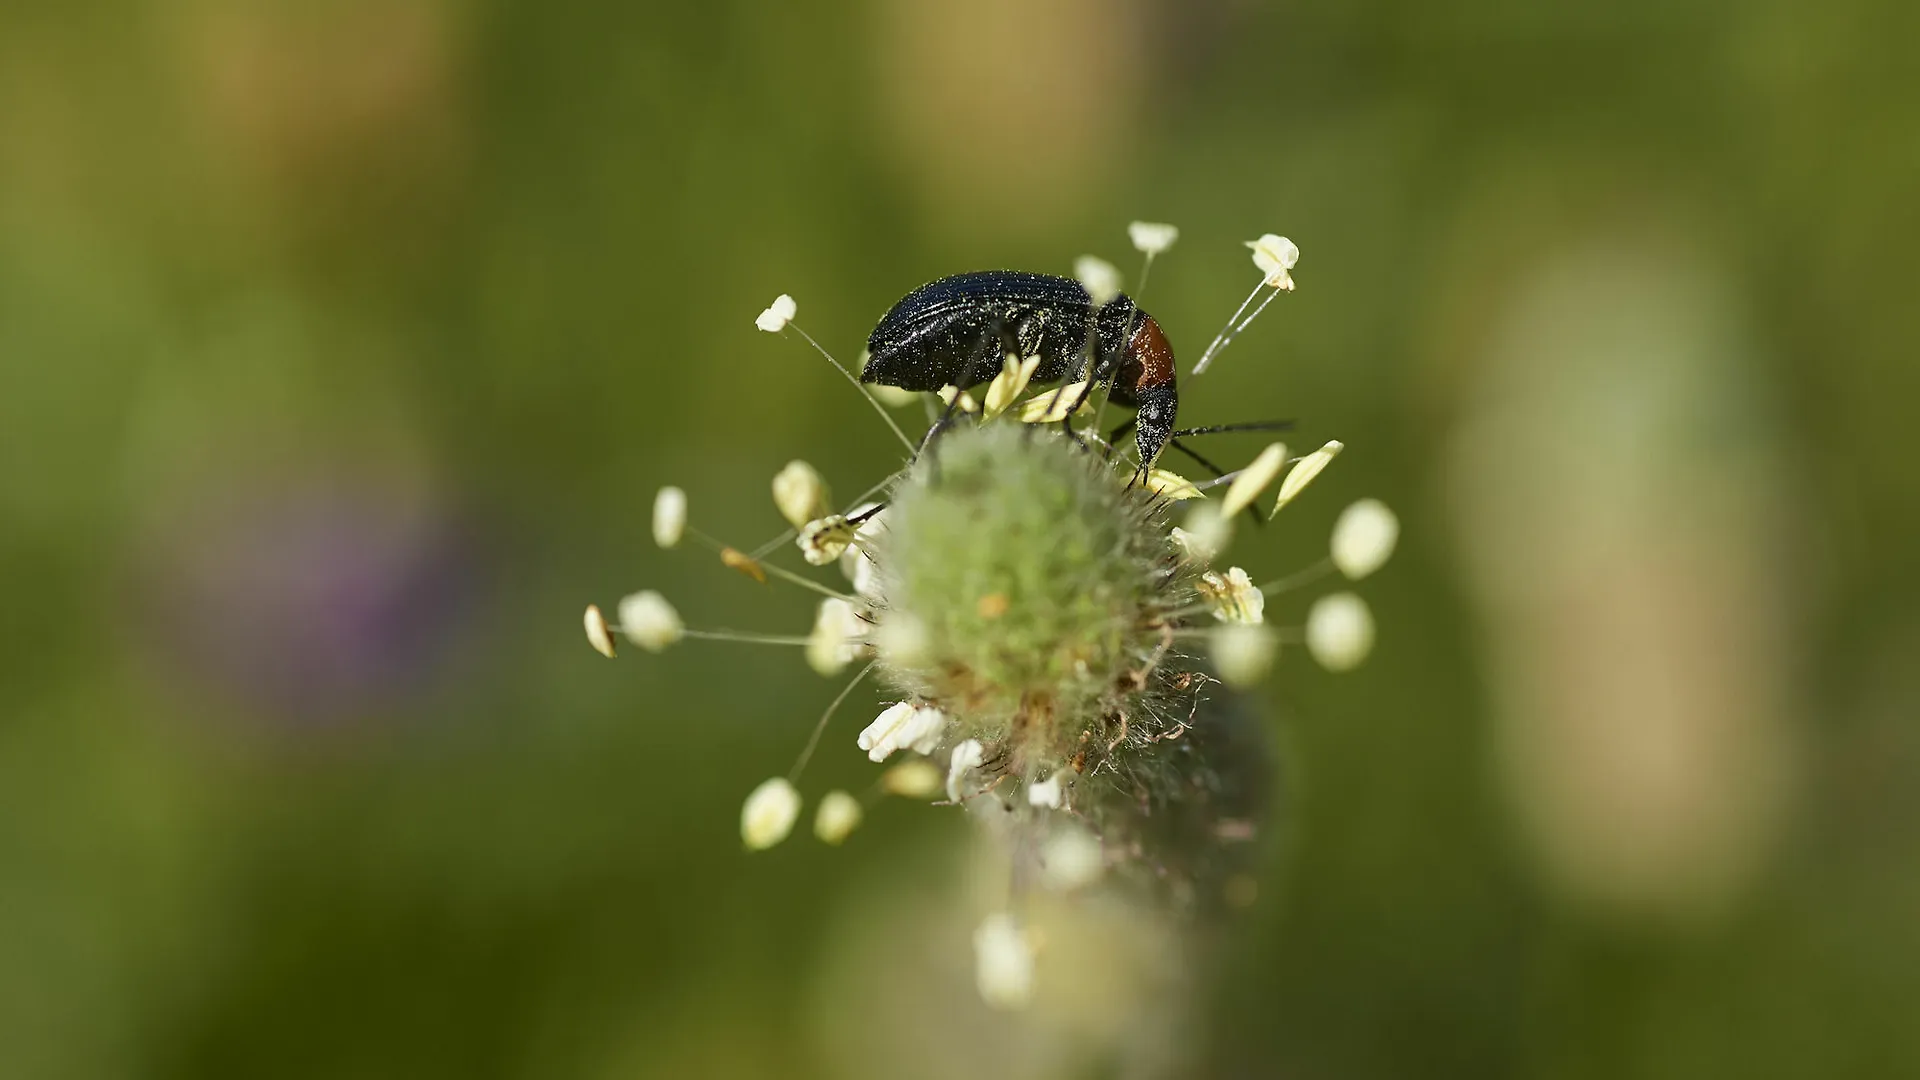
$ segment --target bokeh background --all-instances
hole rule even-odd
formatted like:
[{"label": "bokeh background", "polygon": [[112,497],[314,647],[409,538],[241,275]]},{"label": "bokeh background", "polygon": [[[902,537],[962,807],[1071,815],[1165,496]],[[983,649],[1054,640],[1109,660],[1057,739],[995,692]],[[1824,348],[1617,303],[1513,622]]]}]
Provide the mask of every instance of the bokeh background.
[{"label": "bokeh background", "polygon": [[[898,460],[890,435],[816,356],[751,324],[776,292],[798,297],[802,325],[846,358],[900,293],[941,273],[997,265],[1063,272],[1084,251],[1133,267],[1123,228],[1134,217],[1182,226],[1146,302],[1191,359],[1254,280],[1241,241],[1274,230],[1301,244],[1298,285],[1182,398],[1191,423],[1286,415],[1350,448],[1279,527],[1240,544],[1235,560],[1275,573],[1314,559],[1341,504],[1374,493],[1401,511],[1402,554],[1367,590],[1383,628],[1377,654],[1350,677],[1284,661],[1266,702],[1285,760],[1284,840],[1209,974],[1181,990],[1181,1076],[1876,1077],[1920,1073],[1920,504],[1915,250],[1920,250],[1920,7],[1898,0],[1646,0],[1569,4],[1189,0],[623,4],[598,0],[108,4],[15,1],[0,11],[0,987],[0,1074],[9,1077],[941,1077],[963,1047],[974,1075],[1130,1075],[1113,1061],[1037,1071],[972,1023],[963,926],[874,936],[951,887],[958,816],[892,804],[838,851],[803,836],[761,857],[738,850],[739,798],[786,765],[833,689],[788,652],[702,645],[608,664],[580,640],[580,606],[658,586],[697,624],[799,631],[812,603],[647,541],[652,490],[680,483],[704,529],[749,545],[777,531],[767,480],[790,457],[809,458],[849,497]],[[929,951],[958,962],[951,989],[905,998],[924,1036],[858,1013],[862,990]],[[807,788],[867,783],[851,717],[831,733]]]}]

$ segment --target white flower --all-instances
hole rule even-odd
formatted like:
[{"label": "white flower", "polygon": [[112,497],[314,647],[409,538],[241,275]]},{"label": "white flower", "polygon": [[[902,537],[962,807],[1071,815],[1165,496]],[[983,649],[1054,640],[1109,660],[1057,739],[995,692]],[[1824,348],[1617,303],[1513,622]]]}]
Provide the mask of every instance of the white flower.
[{"label": "white flower", "polygon": [[976,957],[976,979],[978,991],[987,1005],[1000,1009],[1017,1009],[1025,1006],[1032,999],[1035,953],[1030,936],[1019,927],[1011,915],[1000,913],[986,918],[975,931],[973,939]]},{"label": "white flower", "polygon": [[1288,474],[1281,485],[1273,513],[1276,514],[1296,497],[1344,448],[1341,442],[1329,441],[1319,449],[1301,459]]},{"label": "white flower", "polygon": [[1156,256],[1168,250],[1179,238],[1179,228],[1170,224],[1136,221],[1129,224],[1128,233],[1133,246],[1142,253],[1152,256]]},{"label": "white flower", "polygon": [[1198,588],[1202,595],[1209,603],[1216,618],[1223,622],[1258,623],[1263,622],[1264,594],[1255,586],[1247,572],[1242,567],[1230,567],[1225,576],[1212,570],[1202,575]]},{"label": "white flower", "polygon": [[1008,357],[1004,363],[1001,373],[991,381],[984,395],[982,416],[989,419],[999,415],[1024,391],[1043,357],[1037,354],[1024,360],[1018,360]]},{"label": "white flower", "polygon": [[660,489],[657,493],[653,509],[652,532],[657,545],[664,549],[674,548],[681,539],[687,519],[687,496],[681,488],[668,486]]},{"label": "white flower", "polygon": [[961,802],[968,774],[979,767],[984,761],[983,745],[976,739],[967,739],[953,748],[949,761],[946,789],[949,801]]},{"label": "white flower", "polygon": [[795,460],[789,462],[772,480],[772,493],[775,504],[781,515],[797,529],[811,521],[827,516],[831,510],[828,488],[818,471],[805,461]]},{"label": "white flower", "polygon": [[809,564],[819,566],[834,562],[845,552],[855,536],[855,529],[844,516],[835,514],[808,522],[800,527],[796,544]]},{"label": "white flower", "polygon": [[620,602],[618,612],[622,631],[632,642],[651,652],[659,652],[681,639],[685,628],[675,609],[660,593],[649,589],[625,596]]},{"label": "white flower", "polygon": [[1262,624],[1228,623],[1213,630],[1209,636],[1210,653],[1217,673],[1225,683],[1240,689],[1259,683],[1270,670],[1278,650],[1278,642],[1271,630]]},{"label": "white flower", "polygon": [[1091,255],[1083,255],[1076,259],[1074,265],[1074,276],[1088,291],[1093,307],[1102,307],[1121,293],[1123,281],[1120,273],[1111,263]]},{"label": "white flower", "polygon": [[778,844],[788,836],[799,814],[802,804],[801,796],[786,778],[776,777],[764,782],[754,789],[743,803],[741,819],[741,835],[748,850],[762,850]]},{"label": "white flower", "polygon": [[833,845],[839,845],[862,822],[863,814],[860,802],[845,791],[835,790],[824,796],[817,809],[814,824],[814,830],[817,837],[824,842]]},{"label": "white flower", "polygon": [[931,799],[941,792],[943,784],[942,774],[936,765],[924,759],[911,759],[891,767],[881,776],[881,787],[887,794],[906,798]]},{"label": "white flower", "polygon": [[1249,506],[1274,479],[1285,466],[1287,455],[1285,444],[1276,442],[1271,444],[1234,478],[1222,502],[1221,513],[1229,519]]},{"label": "white flower", "polygon": [[1399,529],[1397,518],[1385,504],[1375,499],[1362,499],[1348,506],[1336,521],[1330,545],[1333,562],[1348,579],[1357,581],[1376,571],[1390,558],[1396,545]]},{"label": "white flower", "polygon": [[598,606],[589,604],[586,608],[584,618],[585,633],[590,643],[595,650],[610,659],[616,655],[615,643],[602,611]]},{"label": "white flower", "polygon": [[883,761],[900,749],[925,755],[935,751],[944,736],[948,722],[946,714],[936,708],[901,702],[886,709],[858,736],[857,746],[868,753],[869,759],[875,762]]},{"label": "white flower", "polygon": [[797,314],[797,304],[790,295],[782,294],[754,320],[757,328],[765,332],[776,333],[782,331]]},{"label": "white flower", "polygon": [[806,656],[809,666],[822,676],[832,676],[844,669],[859,653],[868,624],[860,618],[851,604],[838,598],[830,597],[822,600],[817,610],[815,622],[806,644]]},{"label": "white flower", "polygon": [[1056,771],[1047,780],[1030,783],[1027,788],[1028,805],[1057,810],[1062,804],[1064,791],[1062,780],[1064,775],[1064,771]]},{"label": "white flower", "polygon": [[1185,528],[1175,527],[1169,535],[1193,561],[1203,564],[1210,563],[1230,542],[1233,528],[1232,519],[1223,514],[1217,505],[1202,502],[1186,515]]},{"label": "white flower", "polygon": [[1253,250],[1253,262],[1266,277],[1265,283],[1274,288],[1290,291],[1294,288],[1289,272],[1297,263],[1300,253],[1298,247],[1287,238],[1273,234],[1264,234],[1258,240],[1247,242],[1246,246]]},{"label": "white flower", "polygon": [[1350,670],[1362,662],[1370,652],[1375,636],[1375,625],[1369,608],[1361,598],[1351,593],[1337,593],[1320,598],[1310,609],[1306,626],[1306,643],[1315,660],[1329,671],[1340,672]]},{"label": "white flower", "polygon": [[1100,841],[1085,829],[1067,824],[1058,828],[1047,839],[1041,848],[1042,880],[1048,889],[1058,892],[1069,892],[1096,882],[1104,871],[1105,859]]}]

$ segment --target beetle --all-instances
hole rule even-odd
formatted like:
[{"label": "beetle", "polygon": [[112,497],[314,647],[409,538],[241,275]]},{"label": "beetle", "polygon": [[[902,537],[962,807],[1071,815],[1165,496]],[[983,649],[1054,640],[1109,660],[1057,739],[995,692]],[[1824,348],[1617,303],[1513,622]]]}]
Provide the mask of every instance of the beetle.
[{"label": "beetle", "polygon": [[1172,349],[1156,320],[1122,293],[1096,309],[1087,288],[1072,278],[1009,270],[988,270],[953,275],[922,285],[897,302],[881,319],[871,334],[860,380],[915,391],[937,391],[951,384],[963,390],[991,380],[1001,371],[1004,354],[1041,358],[1032,381],[1042,383],[1080,375],[1090,326],[1096,334],[1089,385],[1110,385],[1112,401],[1137,408],[1135,439],[1143,468],[1151,465],[1175,433],[1173,425],[1177,412],[1176,370]]}]

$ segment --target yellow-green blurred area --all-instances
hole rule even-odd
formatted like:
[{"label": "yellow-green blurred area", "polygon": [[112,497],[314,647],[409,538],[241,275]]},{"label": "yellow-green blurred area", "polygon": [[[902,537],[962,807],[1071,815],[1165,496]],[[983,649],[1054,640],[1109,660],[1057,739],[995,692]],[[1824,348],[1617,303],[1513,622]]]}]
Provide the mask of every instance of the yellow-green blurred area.
[{"label": "yellow-green blurred area", "polygon": [[[0,11],[0,1023],[0,1077],[1132,1077],[1145,1058],[1064,1051],[973,1000],[965,923],[936,919],[967,830],[958,811],[883,801],[842,849],[805,834],[764,855],[739,850],[740,798],[789,764],[834,690],[792,650],[696,642],[605,662],[580,637],[580,608],[657,587],[697,626],[804,633],[816,597],[733,575],[699,547],[660,552],[647,533],[654,489],[685,486],[698,528],[747,548],[779,532],[769,478],[801,456],[849,500],[900,462],[893,436],[804,342],[756,332],[752,317],[781,291],[799,299],[799,324],[846,361],[894,299],[937,275],[1000,265],[1060,273],[1089,251],[1138,274],[1123,228],[1136,217],[1182,228],[1143,296],[1188,367],[1257,277],[1241,242],[1272,230],[1299,243],[1298,284],[1181,394],[1183,423],[1297,417],[1301,446],[1338,437],[1349,449],[1271,528],[1240,531],[1231,559],[1266,580],[1318,559],[1338,509],[1364,494],[1388,500],[1405,525],[1397,561],[1362,586],[1381,627],[1367,666],[1339,677],[1287,653],[1263,696],[1285,769],[1279,844],[1250,910],[1218,928],[1212,969],[1110,1027],[1164,1024],[1168,1075],[1203,1077],[1879,1077],[1920,1071],[1920,483],[1920,304],[1913,296],[1920,237],[1920,7],[1900,0],[1622,0],[1612,3],[1193,0],[622,4],[598,0],[92,4],[15,0]],[[852,745],[879,696],[862,690],[828,734],[801,788],[864,790],[877,772]],[[1041,971],[1100,970],[1123,927],[1050,940]],[[1219,436],[1206,454],[1243,463],[1262,438]],[[1298,625],[1304,593],[1269,601],[1269,621]]]}]

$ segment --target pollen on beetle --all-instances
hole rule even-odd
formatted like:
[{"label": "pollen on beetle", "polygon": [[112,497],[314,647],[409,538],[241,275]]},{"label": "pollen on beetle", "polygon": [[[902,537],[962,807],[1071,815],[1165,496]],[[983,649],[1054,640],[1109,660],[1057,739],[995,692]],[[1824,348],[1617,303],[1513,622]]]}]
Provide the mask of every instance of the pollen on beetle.
[{"label": "pollen on beetle", "polygon": [[684,627],[676,610],[660,593],[649,589],[628,595],[621,600],[618,609],[622,632],[635,644],[651,652],[659,652],[680,640],[683,635]]},{"label": "pollen on beetle", "polygon": [[1135,249],[1149,256],[1156,256],[1165,252],[1179,239],[1179,228],[1170,224],[1136,221],[1131,223],[1128,228],[1129,237]]},{"label": "pollen on beetle", "polygon": [[687,498],[683,489],[673,486],[659,488],[654,504],[652,520],[652,533],[656,543],[661,549],[671,549],[679,543],[685,529],[687,517]]},{"label": "pollen on beetle", "polygon": [[791,295],[781,294],[755,320],[756,327],[764,332],[777,333],[785,329],[797,313],[797,304]]}]

